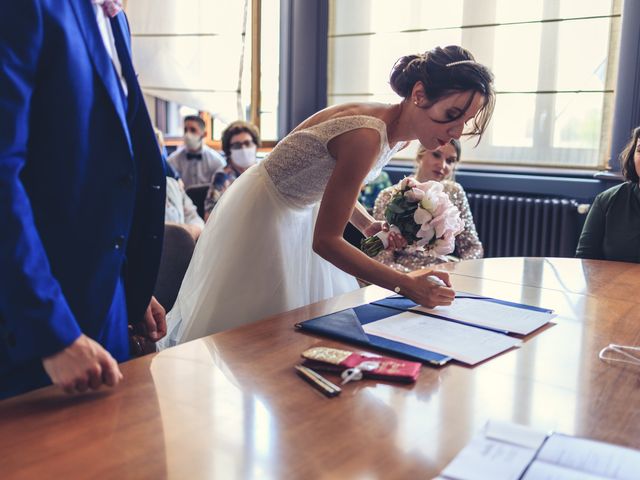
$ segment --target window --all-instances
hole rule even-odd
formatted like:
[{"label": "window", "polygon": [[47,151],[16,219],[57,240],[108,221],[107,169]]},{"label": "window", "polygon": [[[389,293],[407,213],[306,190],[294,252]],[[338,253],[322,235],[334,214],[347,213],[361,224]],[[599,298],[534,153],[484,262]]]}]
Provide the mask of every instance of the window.
[{"label": "window", "polygon": [[[141,86],[146,96],[161,99],[167,102],[164,108],[154,111],[166,116],[165,128],[170,135],[175,134],[185,112],[207,112],[211,117],[213,138],[217,140],[228,123],[239,119],[252,121],[260,125],[263,138],[276,138],[277,122],[279,43],[279,0],[250,0],[229,2],[222,0],[210,0],[206,2],[180,2],[176,0],[137,0],[126,4],[131,27],[134,59],[139,75]],[[262,52],[259,62],[252,62],[252,56],[255,51]],[[252,88],[252,80],[259,77],[258,88]],[[254,29],[258,31],[259,41],[253,43]],[[257,106],[252,119],[252,104]]]},{"label": "window", "polygon": [[376,101],[392,103],[399,100],[387,84],[392,64],[401,56],[429,49],[438,45],[459,44],[470,50],[478,60],[493,69],[496,80],[497,100],[493,119],[480,145],[474,149],[475,141],[466,143],[463,156],[466,162],[574,168],[604,168],[608,154],[620,21],[620,2],[599,0],[531,0],[527,3],[508,0],[450,0],[444,9],[441,2],[414,0],[332,0],[329,42],[329,105],[351,101]]}]

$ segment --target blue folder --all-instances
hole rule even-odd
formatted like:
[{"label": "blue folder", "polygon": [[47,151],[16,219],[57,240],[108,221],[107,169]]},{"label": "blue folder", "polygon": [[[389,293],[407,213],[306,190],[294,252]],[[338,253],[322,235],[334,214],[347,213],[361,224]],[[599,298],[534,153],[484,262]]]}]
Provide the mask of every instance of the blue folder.
[{"label": "blue folder", "polygon": [[347,342],[377,348],[389,352],[436,365],[443,365],[449,361],[451,357],[443,355],[427,350],[365,333],[362,326],[384,318],[399,314],[399,309],[375,304],[367,304],[309,320],[296,324],[297,329],[334,338]]}]

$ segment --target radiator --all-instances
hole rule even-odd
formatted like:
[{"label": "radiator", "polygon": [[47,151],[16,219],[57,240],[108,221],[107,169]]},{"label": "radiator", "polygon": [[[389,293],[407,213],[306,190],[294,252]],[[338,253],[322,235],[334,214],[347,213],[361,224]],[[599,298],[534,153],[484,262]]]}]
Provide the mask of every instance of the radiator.
[{"label": "radiator", "polygon": [[527,256],[536,257],[546,256],[551,257],[573,257],[588,206],[579,204],[576,200],[549,198],[535,198],[501,195],[493,195],[469,192],[467,195],[476,226],[485,251],[485,257]]}]

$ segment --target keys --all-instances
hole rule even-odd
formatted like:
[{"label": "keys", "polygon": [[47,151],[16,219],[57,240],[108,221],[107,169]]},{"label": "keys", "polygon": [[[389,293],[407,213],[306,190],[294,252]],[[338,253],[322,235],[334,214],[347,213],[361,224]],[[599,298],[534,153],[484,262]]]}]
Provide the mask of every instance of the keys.
[{"label": "keys", "polygon": [[356,367],[355,368],[351,368],[344,370],[341,374],[342,381],[340,385],[344,385],[351,381],[357,381],[363,378],[362,370]]},{"label": "keys", "polygon": [[370,361],[365,361],[356,367],[345,369],[341,374],[342,381],[341,384],[342,386],[351,381],[358,381],[362,379],[364,375],[363,372],[366,371],[373,371],[380,367],[380,362]]}]

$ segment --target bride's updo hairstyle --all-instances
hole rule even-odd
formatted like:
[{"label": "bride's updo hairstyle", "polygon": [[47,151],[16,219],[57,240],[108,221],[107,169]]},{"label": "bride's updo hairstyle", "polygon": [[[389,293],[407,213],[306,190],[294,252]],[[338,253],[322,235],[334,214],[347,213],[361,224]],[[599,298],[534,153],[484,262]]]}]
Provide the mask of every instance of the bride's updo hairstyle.
[{"label": "bride's updo hairstyle", "polygon": [[[406,99],[411,96],[414,85],[418,82],[422,82],[429,102],[426,106],[422,107],[427,109],[443,98],[455,93],[467,91],[474,91],[480,93],[484,98],[484,104],[472,121],[471,129],[465,135],[481,137],[489,122],[495,105],[495,94],[493,86],[493,75],[489,69],[475,60],[472,54],[462,47],[453,45],[444,47],[437,47],[423,54],[408,55],[400,58],[393,67],[390,78],[390,84],[394,92]],[[474,98],[470,97],[464,109],[458,117],[437,123],[447,123],[463,116]]]}]

